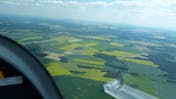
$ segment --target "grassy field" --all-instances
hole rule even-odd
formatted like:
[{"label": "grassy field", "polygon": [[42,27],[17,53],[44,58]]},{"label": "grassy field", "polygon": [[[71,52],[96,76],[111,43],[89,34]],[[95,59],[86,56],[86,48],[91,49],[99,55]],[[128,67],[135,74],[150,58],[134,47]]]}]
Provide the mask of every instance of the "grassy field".
[{"label": "grassy field", "polygon": [[104,83],[99,81],[92,80],[83,78],[79,78],[70,76],[55,76],[54,79],[58,86],[64,96],[65,99],[113,99],[112,97],[104,93],[103,88],[104,87],[102,87]]},{"label": "grassy field", "polygon": [[88,43],[83,46],[87,47],[95,46],[99,43],[94,42],[90,42],[92,43]]},{"label": "grassy field", "polygon": [[104,51],[101,53],[105,54],[118,57],[123,57],[128,56],[136,54],[134,53],[122,51],[114,51],[110,52],[108,51]]},{"label": "grassy field", "polygon": [[93,55],[99,51],[95,48],[87,48],[83,50],[79,53],[82,55]]},{"label": "grassy field", "polygon": [[124,47],[125,45],[121,43],[117,43],[111,42],[110,45],[118,47]]},{"label": "grassy field", "polygon": [[[111,80],[113,79],[111,78],[104,77],[104,74],[107,72],[103,72],[99,69],[91,69],[81,68],[77,67],[76,63],[73,63],[67,64],[59,62],[54,62],[49,64],[48,63],[47,69],[51,74],[52,76],[56,76],[67,75],[80,78],[85,78],[89,79],[94,80],[105,82],[107,82]],[[95,66],[88,66],[91,67],[97,67]],[[71,71],[75,71],[76,73],[71,72]],[[85,64],[80,64],[82,65],[86,64],[84,63]]]},{"label": "grassy field", "polygon": [[100,65],[100,66],[104,65],[104,62],[100,61],[91,60],[93,61],[89,60],[77,59],[73,59],[75,60],[71,60],[77,63],[80,63],[94,65]]},{"label": "grassy field", "polygon": [[91,38],[92,39],[99,40],[110,41],[111,39],[105,37],[99,36],[88,36],[85,38]]},{"label": "grassy field", "polygon": [[76,48],[80,47],[81,45],[76,43],[72,43],[74,44],[67,45],[59,49],[64,50],[74,50]]},{"label": "grassy field", "polygon": [[71,72],[68,70],[64,68],[63,64],[61,64],[57,62],[53,62],[53,63],[48,64],[47,69],[50,73],[52,76],[66,75],[71,75]]},{"label": "grassy field", "polygon": [[152,84],[151,79],[152,81],[151,77],[147,76],[141,76],[143,75],[137,76],[135,76],[123,73],[122,75],[125,82],[129,85],[133,86],[134,88],[134,86],[140,90],[141,90],[155,96],[158,96],[157,90],[156,90],[154,85]]},{"label": "grassy field", "polygon": [[154,67],[158,67],[159,66],[155,64],[151,61],[138,59],[126,58],[120,58],[123,60],[131,62],[138,64],[141,64],[150,66]]}]

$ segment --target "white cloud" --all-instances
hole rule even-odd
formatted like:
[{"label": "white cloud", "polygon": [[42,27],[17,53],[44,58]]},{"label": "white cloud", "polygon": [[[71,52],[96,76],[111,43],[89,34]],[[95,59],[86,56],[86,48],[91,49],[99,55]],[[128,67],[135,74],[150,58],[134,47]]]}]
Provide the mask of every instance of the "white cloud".
[{"label": "white cloud", "polygon": [[41,4],[55,4],[70,5],[74,5],[91,6],[116,6],[133,7],[168,7],[176,5],[176,0],[115,0],[110,2],[104,1],[106,0],[93,1],[81,2],[78,0],[67,0],[69,1],[61,0],[7,0],[3,1],[0,1],[0,3],[13,4],[32,4],[36,3]]},{"label": "white cloud", "polygon": [[[168,23],[167,25],[170,26],[176,26],[174,22],[176,22],[176,0],[117,0],[109,1],[109,2],[105,0],[93,1],[86,1],[82,2],[78,0],[0,0],[0,7],[8,5],[8,8],[6,7],[7,10],[3,12],[16,13],[18,13],[35,15],[53,17],[57,17],[66,18],[64,17],[70,18],[85,19],[102,20],[114,22],[119,22],[131,23],[144,24],[144,23],[150,25],[162,25],[164,26],[163,22]],[[3,11],[0,8],[0,12]],[[14,6],[11,8],[9,7]]]},{"label": "white cloud", "polygon": [[92,2],[88,2],[84,5],[88,5],[99,6],[109,6],[110,3],[102,1],[94,1]]},{"label": "white cloud", "polygon": [[63,4],[65,3],[61,0],[36,0],[35,2],[43,4]]}]

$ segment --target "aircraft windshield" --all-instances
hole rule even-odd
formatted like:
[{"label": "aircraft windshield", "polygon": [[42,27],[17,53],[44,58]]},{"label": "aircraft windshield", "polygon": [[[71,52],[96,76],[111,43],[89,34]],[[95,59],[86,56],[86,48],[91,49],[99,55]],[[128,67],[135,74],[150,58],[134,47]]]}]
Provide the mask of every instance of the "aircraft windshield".
[{"label": "aircraft windshield", "polygon": [[[176,96],[175,92],[176,88],[176,30],[174,30],[176,26],[176,12],[174,6],[176,2],[169,0],[166,4],[165,0],[152,0],[148,1],[144,0],[85,0],[25,0],[8,0],[4,1],[0,1],[0,35],[4,35],[14,40],[22,45],[36,57],[38,58],[52,76],[54,80],[65,99],[113,99],[113,97],[119,99],[174,99]],[[0,70],[0,78],[3,77]]]}]

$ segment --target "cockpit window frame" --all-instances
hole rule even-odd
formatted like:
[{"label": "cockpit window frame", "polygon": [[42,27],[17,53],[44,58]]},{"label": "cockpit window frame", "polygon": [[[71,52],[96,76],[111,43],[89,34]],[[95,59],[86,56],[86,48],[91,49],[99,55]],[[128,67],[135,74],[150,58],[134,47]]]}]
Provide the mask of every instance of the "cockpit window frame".
[{"label": "cockpit window frame", "polygon": [[13,66],[19,71],[27,77],[36,88],[37,90],[41,95],[44,99],[63,99],[63,96],[61,95],[59,90],[55,84],[51,76],[48,72],[36,57],[33,55],[26,49],[21,45],[12,40],[11,39],[4,36],[0,35],[0,58],[4,60]]}]

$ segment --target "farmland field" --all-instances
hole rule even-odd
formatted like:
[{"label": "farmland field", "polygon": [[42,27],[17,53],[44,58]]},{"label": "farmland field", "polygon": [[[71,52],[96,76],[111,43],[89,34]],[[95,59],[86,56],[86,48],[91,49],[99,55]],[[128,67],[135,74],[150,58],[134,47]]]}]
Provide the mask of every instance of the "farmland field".
[{"label": "farmland field", "polygon": [[[125,84],[133,87],[157,97],[161,99],[174,99],[176,96],[175,92],[176,86],[176,35],[173,35],[175,31],[140,27],[125,25],[98,23],[87,22],[84,25],[84,21],[82,22],[77,22],[70,20],[61,20],[39,19],[27,18],[21,17],[17,17],[9,18],[1,15],[0,20],[0,34],[8,37],[16,41],[22,45],[41,61],[46,68],[52,76],[59,89],[60,89],[63,95],[67,99],[112,99],[112,97],[104,93],[103,88],[103,84],[107,83],[107,82],[117,78],[119,74],[121,74]],[[144,30],[149,32],[140,32]],[[171,35],[165,35],[166,32]],[[24,22],[28,21],[28,23]]]}]

